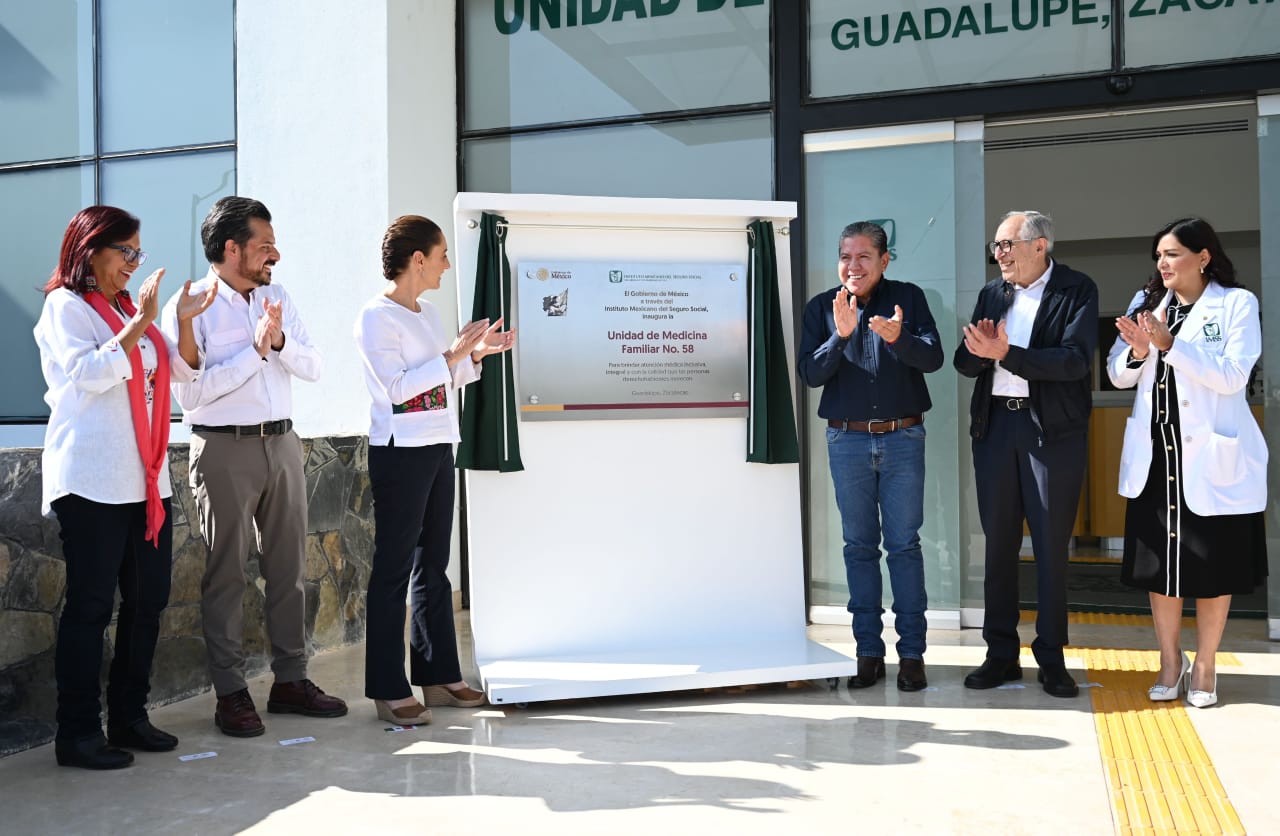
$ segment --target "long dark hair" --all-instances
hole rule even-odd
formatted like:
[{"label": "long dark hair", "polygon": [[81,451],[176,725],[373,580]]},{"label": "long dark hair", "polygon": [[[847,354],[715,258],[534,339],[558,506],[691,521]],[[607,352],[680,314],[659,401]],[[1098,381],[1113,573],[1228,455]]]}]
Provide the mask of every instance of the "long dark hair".
[{"label": "long dark hair", "polygon": [[96,205],[83,209],[71,219],[65,232],[60,251],[57,267],[43,289],[46,294],[58,288],[66,288],[82,295],[89,290],[92,271],[90,260],[96,251],[108,245],[127,240],[140,230],[140,220],[122,209],[109,206]]},{"label": "long dark hair", "polygon": [[[1215,282],[1224,288],[1239,287],[1234,266],[1224,249],[1216,232],[1207,221],[1196,217],[1189,217],[1173,221],[1166,225],[1153,236],[1151,246],[1152,261],[1158,261],[1159,242],[1165,235],[1172,234],[1182,246],[1194,253],[1208,250],[1211,259],[1204,269],[1205,280]],[[1144,297],[1142,302],[1132,314],[1155,310],[1168,291],[1157,268],[1143,287]]]}]

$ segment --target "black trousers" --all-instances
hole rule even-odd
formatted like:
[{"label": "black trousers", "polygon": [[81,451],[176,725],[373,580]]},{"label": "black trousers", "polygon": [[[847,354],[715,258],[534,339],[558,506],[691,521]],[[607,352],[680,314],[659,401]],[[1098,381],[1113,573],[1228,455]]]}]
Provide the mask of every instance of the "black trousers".
[{"label": "black trousers", "polygon": [[66,567],[66,598],[60,620],[56,646],[55,673],[58,695],[56,738],[76,741],[101,733],[100,677],[105,631],[111,619],[117,586],[120,592],[114,652],[109,671],[107,694],[108,725],[125,725],[146,718],[152,663],[158,639],[161,613],[167,605],[170,592],[172,552],[171,500],[164,499],[165,517],[156,546],[145,540],[145,502],[122,504],[98,503],[73,494],[51,503],[59,522]]},{"label": "black trousers", "polygon": [[[447,577],[455,492],[452,444],[441,444],[418,447],[395,447],[394,440],[387,446],[370,445],[368,457],[375,521],[375,546],[367,593],[365,696],[374,699],[399,699],[412,695],[411,685],[449,684],[462,679],[455,632],[452,587]],[[410,676],[406,680],[404,668],[404,632],[407,591],[410,602]]]},{"label": "black trousers", "polygon": [[1086,434],[1040,443],[1039,434],[1029,410],[1013,412],[994,403],[985,437],[972,443],[979,512],[985,539],[985,614],[983,632],[989,657],[1007,660],[1018,659],[1020,646],[1018,634],[1019,610],[1018,568],[1024,518],[1030,532],[1036,565],[1037,593],[1036,637],[1031,647],[1039,665],[1063,665],[1063,647],[1068,642],[1066,584],[1069,545],[1077,510],[1087,456]]}]

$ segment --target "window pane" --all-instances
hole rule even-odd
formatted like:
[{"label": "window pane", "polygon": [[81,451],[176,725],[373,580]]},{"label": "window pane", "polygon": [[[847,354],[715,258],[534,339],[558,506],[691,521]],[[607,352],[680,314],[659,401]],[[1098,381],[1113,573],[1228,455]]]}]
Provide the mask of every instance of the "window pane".
[{"label": "window pane", "polygon": [[1192,6],[1165,3],[1147,7],[1138,15],[1136,6],[1125,21],[1125,65],[1131,67],[1210,61],[1280,53],[1280,12],[1255,3],[1217,3],[1211,6],[1203,0]]},{"label": "window pane", "polygon": [[85,165],[0,174],[0,229],[5,230],[5,269],[0,272],[0,357],[4,357],[5,385],[0,388],[0,417],[47,417],[49,411],[42,398],[46,390],[40,368],[39,355],[32,332],[45,298],[41,290],[55,268],[63,234],[70,217],[93,201],[93,166]]},{"label": "window pane", "polygon": [[93,89],[92,4],[91,0],[44,0],[40,2],[6,2],[0,6],[0,126],[0,163],[19,162],[80,156],[93,153]]},{"label": "window pane", "polygon": [[701,11],[702,3],[655,0],[651,2],[563,2],[559,0],[465,0],[466,129],[476,129],[539,124],[769,101],[770,94],[769,7],[765,0],[722,0],[718,8]]},{"label": "window pane", "polygon": [[232,0],[204,0],[194,3],[176,3],[169,0],[133,0],[127,3],[104,3],[101,14],[102,74],[102,140],[104,153],[234,140],[234,89]]},{"label": "window pane", "polygon": [[466,189],[470,191],[512,193],[540,193],[644,197],[772,199],[773,187],[771,121],[767,114],[650,125],[612,127],[469,141],[464,144]]},{"label": "window pane", "polygon": [[232,151],[212,151],[107,161],[102,163],[102,188],[103,202],[125,209],[138,217],[142,223],[140,234],[142,248],[150,254],[137,283],[160,267],[167,268],[161,289],[162,305],[186,280],[203,278],[208,267],[199,238],[199,225],[217,198],[235,193],[235,159]]},{"label": "window pane", "polygon": [[[967,267],[957,262],[956,225],[965,222],[956,209],[982,190],[981,180],[973,181],[981,143],[932,142],[805,154],[807,269],[805,295],[808,300],[839,283],[836,270],[840,230],[852,221],[870,219],[885,226],[892,261],[885,276],[912,282],[923,291],[947,352],[957,344],[956,273],[983,265],[979,253]],[[942,371],[926,376],[933,407],[925,417],[927,428],[924,524],[919,531],[931,608],[947,609],[959,607],[960,520],[955,488],[961,483],[957,452],[964,435],[957,419],[958,376]],[[820,390],[806,390],[809,449],[809,533],[812,556],[810,595],[814,605],[843,606],[848,602],[841,519],[835,500],[825,440],[827,421],[817,415]],[[956,167],[963,144],[965,180],[958,181]],[[968,188],[958,194],[957,183]]]},{"label": "window pane", "polygon": [[889,91],[938,88],[1003,80],[1079,74],[1109,69],[1111,62],[1110,2],[1057,3],[1037,0],[1007,3],[940,2],[923,9],[916,3],[809,0],[809,93],[813,98],[873,94]]}]

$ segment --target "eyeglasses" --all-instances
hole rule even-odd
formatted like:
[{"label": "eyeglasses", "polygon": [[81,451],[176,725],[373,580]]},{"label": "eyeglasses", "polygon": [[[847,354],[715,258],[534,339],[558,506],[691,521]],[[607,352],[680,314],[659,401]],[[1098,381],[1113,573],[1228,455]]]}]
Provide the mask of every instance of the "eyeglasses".
[{"label": "eyeglasses", "polygon": [[148,254],[144,251],[126,245],[116,244],[108,244],[106,248],[117,250],[122,254],[126,262],[140,266],[146,261]]},{"label": "eyeglasses", "polygon": [[988,243],[987,247],[993,256],[1009,253],[1015,243],[1037,240],[1034,238],[1028,238],[1026,239],[1005,239]]}]

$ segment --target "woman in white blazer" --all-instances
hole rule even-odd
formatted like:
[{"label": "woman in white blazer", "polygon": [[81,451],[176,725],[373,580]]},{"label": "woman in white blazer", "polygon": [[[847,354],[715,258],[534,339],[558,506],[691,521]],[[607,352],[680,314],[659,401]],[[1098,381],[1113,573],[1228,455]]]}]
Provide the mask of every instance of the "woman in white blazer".
[{"label": "woman in white blazer", "polygon": [[[1108,357],[1108,374],[1116,387],[1138,387],[1133,412],[1126,425],[1118,489],[1128,499],[1122,579],[1126,584],[1148,590],[1161,656],[1161,672],[1148,694],[1153,701],[1174,700],[1186,689],[1188,704],[1202,708],[1217,702],[1215,657],[1227,619],[1232,593],[1250,593],[1267,575],[1263,514],[1266,504],[1267,448],[1246,400],[1247,384],[1262,347],[1258,300],[1236,282],[1234,269],[1211,225],[1198,218],[1186,218],[1167,225],[1154,236],[1151,250],[1157,270],[1117,323],[1119,335]],[[1183,598],[1196,598],[1197,650],[1194,669],[1179,645]]]},{"label": "woman in white blazer", "polygon": [[[66,574],[66,595],[59,621],[55,658],[57,697],[56,761],[61,765],[95,769],[122,768],[134,762],[129,749],[157,752],[176,749],[178,738],[151,725],[147,710],[152,664],[170,590],[172,554],[171,486],[167,455],[170,420],[169,381],[191,382],[199,373],[200,359],[191,321],[214,300],[214,293],[180,297],[177,341],[168,340],[155,325],[162,268],[140,283],[136,304],[126,288],[144,261],[138,218],[114,206],[92,206],[78,212],[69,222],[35,331],[50,410],[42,459],[42,513],[58,519]],[[116,626],[106,696],[108,732],[103,736],[100,680],[104,638],[114,610]]]}]

